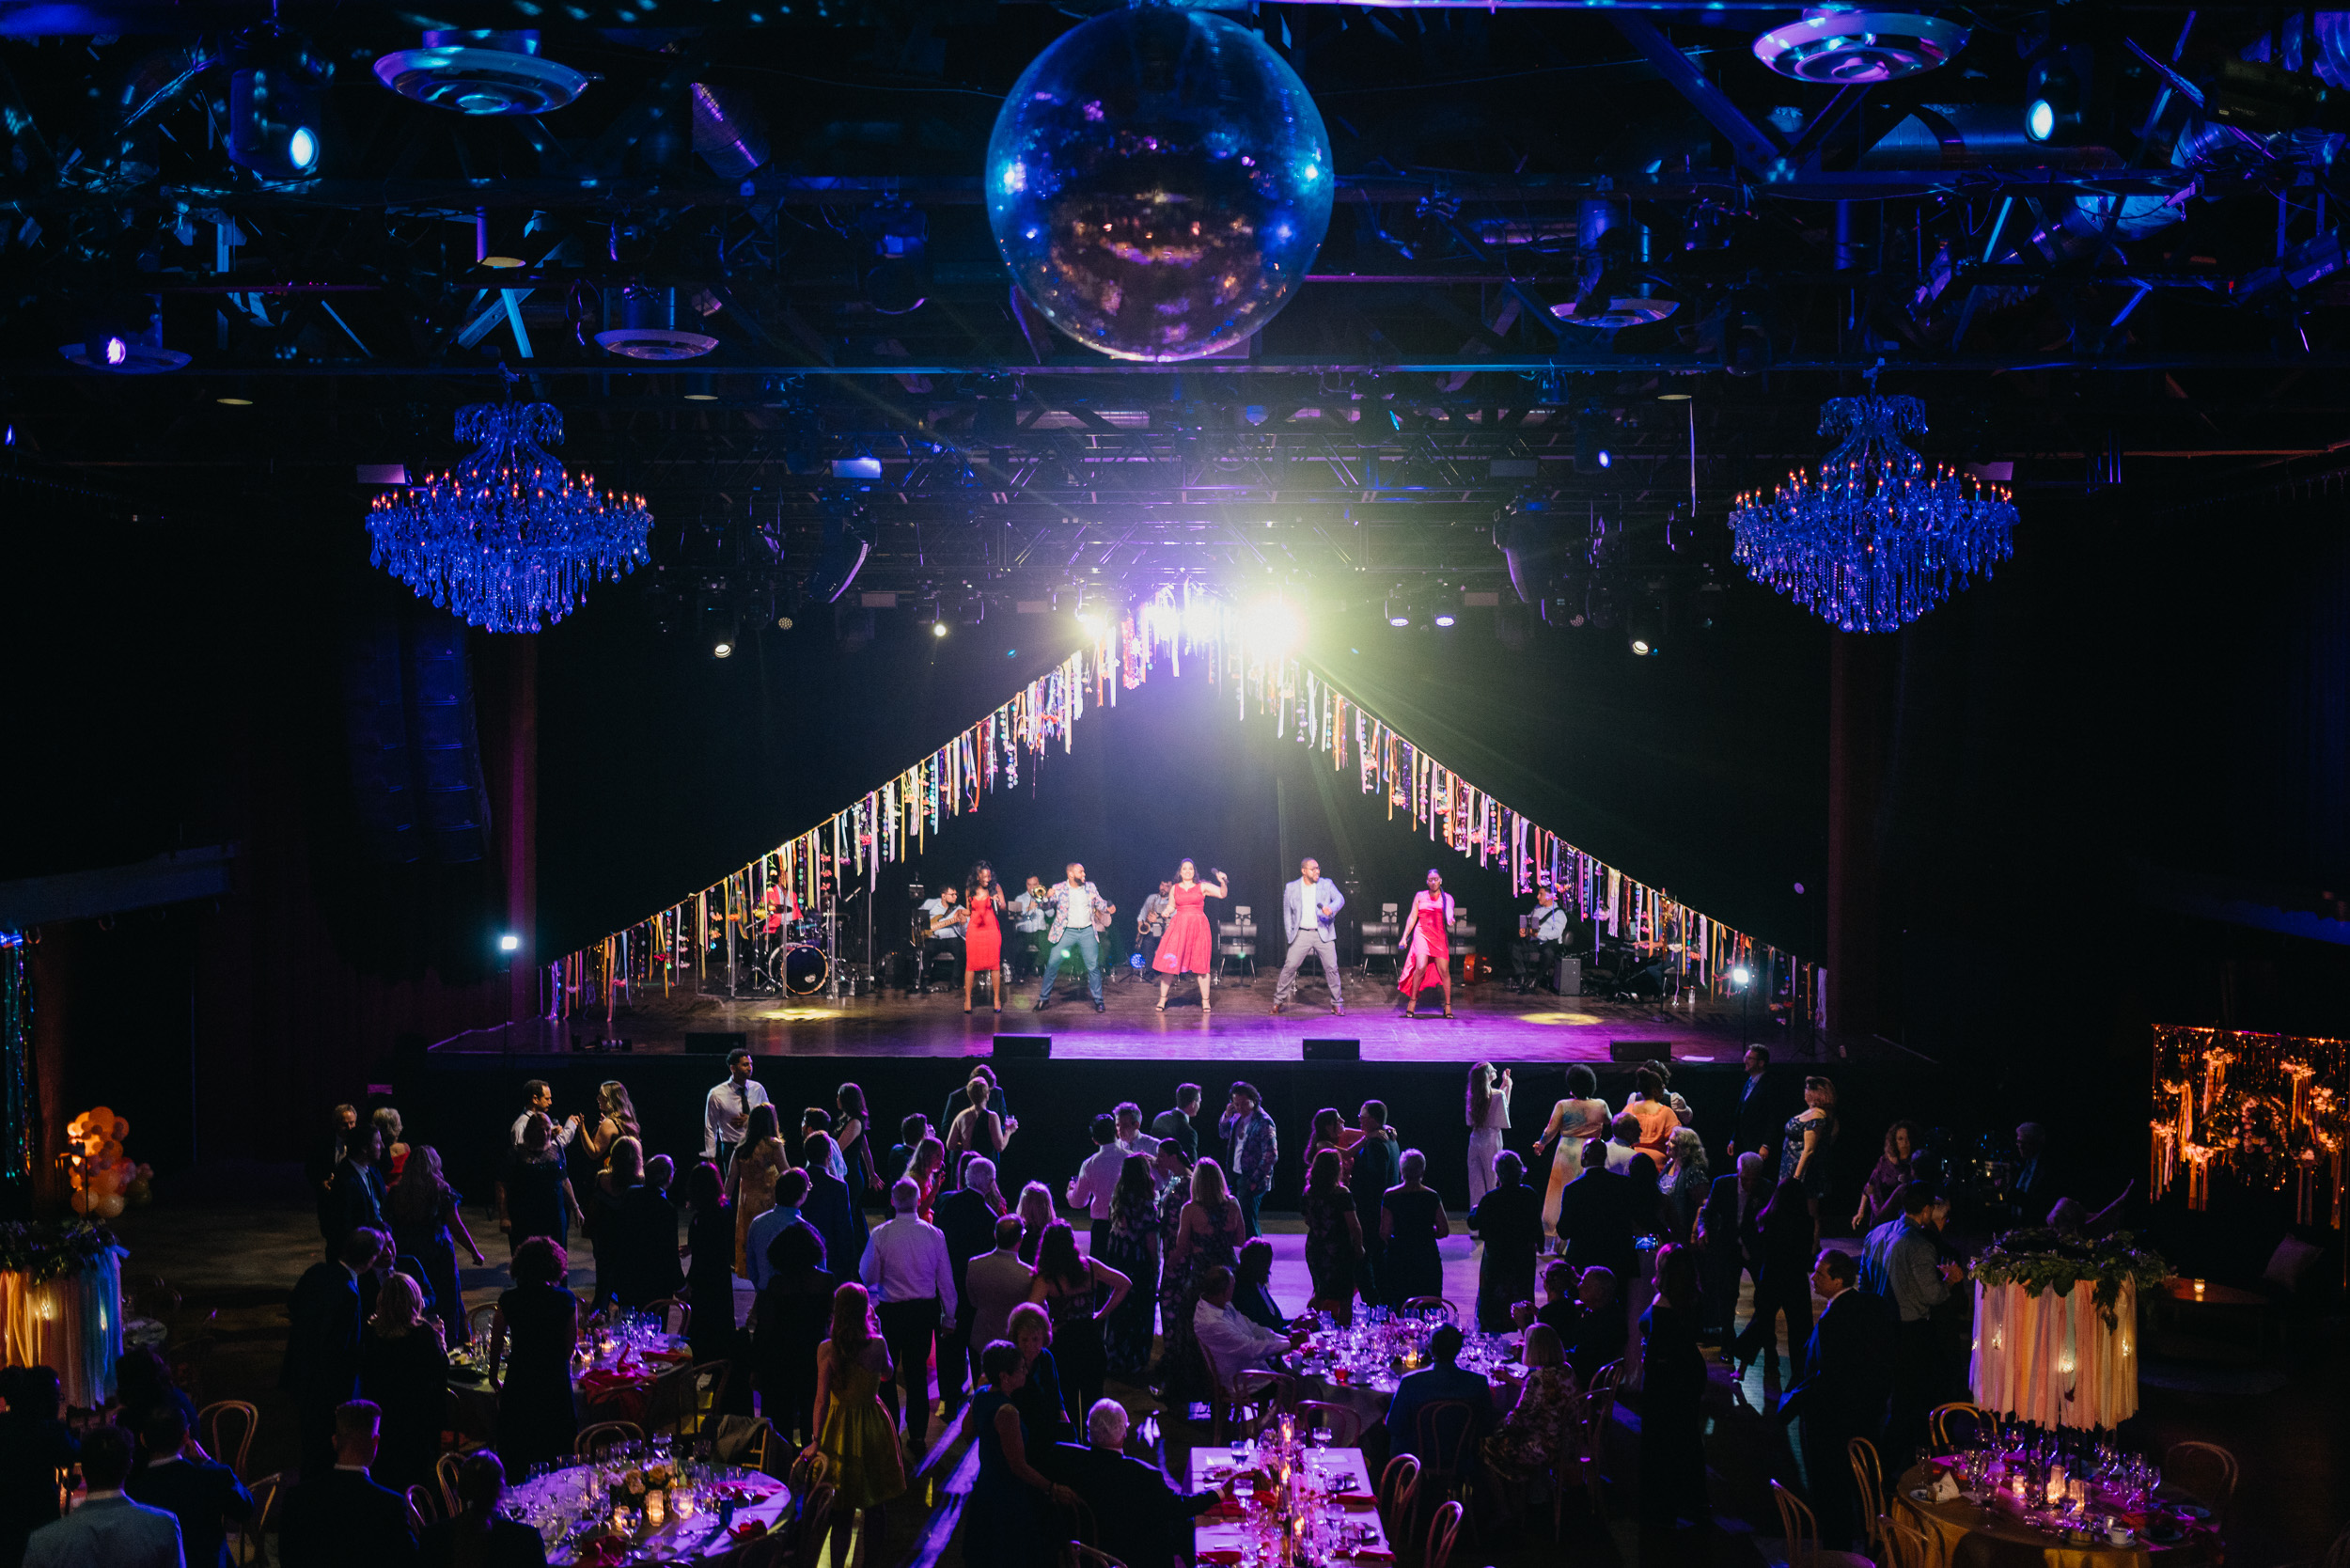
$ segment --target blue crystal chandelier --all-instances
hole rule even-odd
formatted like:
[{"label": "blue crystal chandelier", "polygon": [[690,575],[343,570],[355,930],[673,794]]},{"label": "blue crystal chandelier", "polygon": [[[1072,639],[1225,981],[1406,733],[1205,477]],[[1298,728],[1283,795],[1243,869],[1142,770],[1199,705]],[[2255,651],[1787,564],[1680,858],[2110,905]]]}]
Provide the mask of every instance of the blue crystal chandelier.
[{"label": "blue crystal chandelier", "polygon": [[1923,405],[1917,398],[1871,396],[1832,400],[1823,407],[1821,433],[1842,437],[1816,475],[1794,473],[1772,496],[1742,495],[1731,516],[1735,557],[1754,576],[1846,632],[1892,632],[1925,614],[2012,554],[2011,535],[2017,517],[2007,490],[1927,463],[1901,437],[1926,429]]},{"label": "blue crystal chandelier", "polygon": [[477,444],[474,451],[446,474],[430,476],[400,495],[378,497],[368,520],[373,563],[407,583],[421,596],[473,624],[496,633],[532,633],[552,625],[576,609],[594,582],[619,579],[648,557],[647,537],[652,520],[642,497],[598,493],[588,475],[575,481],[544,447],[562,442],[561,414],[550,404],[509,401],[462,406],[454,420],[457,439]]}]

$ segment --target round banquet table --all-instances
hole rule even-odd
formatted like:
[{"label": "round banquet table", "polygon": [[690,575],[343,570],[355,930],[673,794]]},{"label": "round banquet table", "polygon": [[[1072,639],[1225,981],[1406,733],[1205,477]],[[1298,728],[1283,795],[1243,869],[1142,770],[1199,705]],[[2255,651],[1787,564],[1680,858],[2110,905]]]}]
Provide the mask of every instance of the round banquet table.
[{"label": "round banquet table", "polygon": [[[1312,1356],[1319,1340],[1309,1340],[1303,1354],[1293,1353],[1285,1362],[1296,1378],[1301,1396],[1349,1409],[1360,1417],[1364,1434],[1384,1422],[1402,1373],[1385,1364],[1350,1365],[1348,1382],[1336,1381],[1335,1368]],[[1522,1387],[1523,1368],[1512,1364],[1496,1364],[1484,1368],[1496,1416],[1505,1416],[1516,1404]]]},{"label": "round banquet table", "polygon": [[[606,1420],[628,1420],[650,1432],[668,1427],[692,1404],[689,1394],[694,1369],[682,1340],[654,1348],[622,1347],[602,1350],[584,1367],[575,1361],[571,1372],[574,1414],[581,1426]],[[450,1384],[461,1416],[460,1431],[487,1439],[494,1438],[499,1394],[485,1375],[486,1341],[452,1352]]]},{"label": "round banquet table", "polygon": [[[619,1568],[623,1564],[692,1561],[718,1568],[767,1535],[788,1517],[791,1493],[784,1482],[754,1469],[712,1466],[706,1498],[691,1520],[668,1519],[661,1529],[616,1538],[601,1528],[566,1533],[566,1526],[586,1512],[581,1500],[583,1478],[596,1467],[576,1465],[509,1488],[499,1511],[540,1529],[541,1537],[556,1536],[547,1548],[547,1562],[555,1568]],[[721,1523],[720,1499],[733,1500],[733,1513]]]},{"label": "round banquet table", "polygon": [[[1926,1536],[1932,1568],[2195,1568],[2222,1560],[2218,1535],[2208,1529],[2189,1529],[2181,1542],[2164,1546],[2140,1538],[2117,1547],[2102,1535],[2084,1538],[2044,1529],[2028,1523],[2010,1496],[1996,1492],[1987,1505],[1971,1504],[1961,1497],[1939,1503],[1920,1500],[1934,1466],[1931,1461],[1913,1466],[1895,1482],[1892,1502],[1906,1510]],[[2142,1520],[2130,1515],[2133,1525],[2142,1525]]]}]

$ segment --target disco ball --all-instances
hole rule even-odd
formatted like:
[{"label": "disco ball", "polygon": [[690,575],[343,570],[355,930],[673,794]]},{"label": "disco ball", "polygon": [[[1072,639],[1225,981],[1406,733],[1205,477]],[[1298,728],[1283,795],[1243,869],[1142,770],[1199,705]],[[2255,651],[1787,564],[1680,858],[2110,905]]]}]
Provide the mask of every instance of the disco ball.
[{"label": "disco ball", "polygon": [[1243,341],[1278,312],[1304,278],[1329,225],[1334,185],[1329,144],[1321,117],[1298,75],[1256,34],[1220,15],[1149,2],[1092,19],[1061,37],[1028,67],[1005,102],[989,143],[985,179],[991,228],[1021,290],[1056,327],[1085,345],[1123,360],[1177,361],[1216,353]]}]

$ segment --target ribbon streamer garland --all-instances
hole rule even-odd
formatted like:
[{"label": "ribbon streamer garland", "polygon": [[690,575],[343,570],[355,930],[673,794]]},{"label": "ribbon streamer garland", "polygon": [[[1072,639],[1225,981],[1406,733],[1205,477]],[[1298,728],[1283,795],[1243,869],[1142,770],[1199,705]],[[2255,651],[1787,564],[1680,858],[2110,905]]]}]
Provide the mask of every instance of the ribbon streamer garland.
[{"label": "ribbon streamer garland", "polygon": [[1665,955],[1683,978],[1712,984],[1740,963],[1764,969],[1790,958],[1602,862],[1442,765],[1315,668],[1253,640],[1247,621],[1228,605],[1164,589],[1005,702],[872,792],[678,903],[546,966],[542,999],[550,1018],[600,1005],[608,1016],[644,986],[662,993],[692,964],[698,979],[711,950],[744,933],[762,889],[778,885],[810,905],[828,867],[877,886],[882,865],[911,858],[946,820],[976,811],[985,792],[1020,786],[1022,754],[1069,753],[1089,691],[1097,707],[1146,683],[1155,668],[1180,675],[1187,652],[1193,672],[1233,689],[1235,717],[1246,723],[1252,700],[1276,735],[1329,754],[1333,771],[1345,771],[1350,735],[1361,792],[1385,794],[1388,818],[1484,865],[1502,860],[1517,897],[1548,884],[1616,935],[1629,930],[1638,951]]}]

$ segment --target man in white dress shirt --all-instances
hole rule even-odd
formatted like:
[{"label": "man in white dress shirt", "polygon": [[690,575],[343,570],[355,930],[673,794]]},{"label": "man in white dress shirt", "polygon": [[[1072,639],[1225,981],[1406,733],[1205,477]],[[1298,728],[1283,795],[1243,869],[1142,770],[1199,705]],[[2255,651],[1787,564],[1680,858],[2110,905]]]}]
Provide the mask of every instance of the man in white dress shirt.
[{"label": "man in white dress shirt", "polygon": [[87,1491],[70,1514],[32,1530],[23,1560],[31,1568],[180,1568],[183,1560],[180,1525],[174,1513],[139,1504],[123,1495],[122,1487],[132,1468],[133,1450],[131,1435],[118,1427],[107,1425],[90,1428],[82,1438],[81,1462]]},{"label": "man in white dress shirt", "polygon": [[875,1313],[896,1370],[907,1435],[918,1450],[925,1442],[931,1402],[930,1371],[934,1340],[941,1322],[953,1322],[958,1309],[950,1253],[943,1232],[918,1217],[919,1186],[912,1178],[901,1177],[889,1189],[894,1216],[870,1233],[859,1268],[859,1278],[875,1294]]},{"label": "man in white dress shirt", "polygon": [[1308,856],[1301,862],[1301,877],[1285,886],[1282,905],[1284,929],[1289,948],[1276,986],[1272,1010],[1277,1015],[1285,1010],[1294,992],[1298,974],[1308,955],[1319,955],[1329,996],[1329,1009],[1332,1014],[1343,1014],[1335,919],[1346,902],[1337,886],[1322,879],[1318,861]]},{"label": "man in white dress shirt", "polygon": [[1512,946],[1513,986],[1521,994],[1531,994],[1543,975],[1556,980],[1558,960],[1568,933],[1569,917],[1551,885],[1538,886],[1536,906],[1519,917],[1519,938]]},{"label": "man in white dress shirt", "polygon": [[1124,1102],[1116,1106],[1114,1112],[1118,1144],[1126,1154],[1141,1154],[1148,1159],[1155,1156],[1161,1139],[1142,1131],[1143,1114],[1139,1105],[1133,1102]]},{"label": "man in white dress shirt", "polygon": [[1270,1369],[1273,1358],[1281,1351],[1302,1345],[1308,1336],[1269,1329],[1250,1319],[1231,1304],[1236,1281],[1231,1269],[1218,1265],[1203,1276],[1202,1294],[1194,1311],[1195,1334],[1220,1387],[1230,1388],[1237,1375],[1251,1369]]},{"label": "man in white dress shirt", "polygon": [[706,1098],[704,1156],[715,1160],[722,1174],[727,1170],[734,1152],[745,1137],[750,1110],[770,1101],[764,1087],[753,1080],[753,1057],[747,1049],[738,1048],[728,1057],[728,1077],[710,1090]]},{"label": "man in white dress shirt", "polygon": [[1108,1220],[1111,1202],[1127,1152],[1119,1143],[1116,1120],[1110,1115],[1096,1115],[1089,1127],[1097,1150],[1083,1162],[1077,1174],[1067,1185],[1066,1200],[1070,1206],[1087,1208],[1097,1227]]},{"label": "man in white dress shirt", "polygon": [[510,1125],[509,1144],[519,1149],[530,1117],[535,1113],[547,1114],[554,1132],[554,1141],[557,1147],[566,1147],[580,1130],[584,1119],[576,1113],[558,1122],[552,1113],[553,1097],[550,1085],[544,1080],[533,1079],[525,1082],[524,1089],[525,1105]]}]

